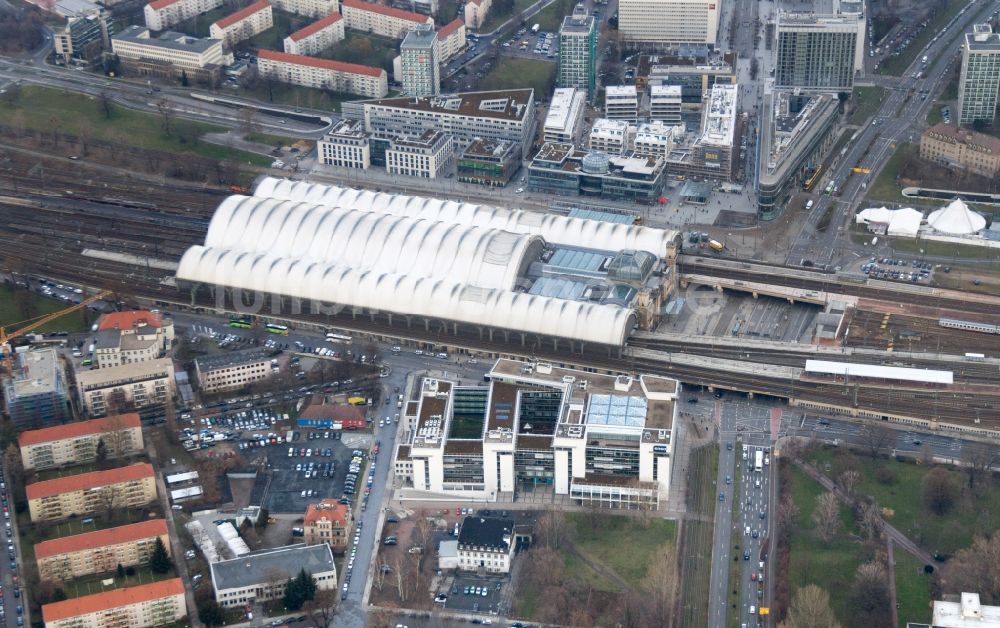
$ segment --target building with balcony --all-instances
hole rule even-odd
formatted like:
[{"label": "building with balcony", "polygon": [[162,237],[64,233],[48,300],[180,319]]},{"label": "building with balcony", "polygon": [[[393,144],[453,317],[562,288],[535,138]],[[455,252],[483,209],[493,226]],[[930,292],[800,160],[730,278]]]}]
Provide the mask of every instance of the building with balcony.
[{"label": "building with balcony", "polygon": [[312,545],[323,543],[328,544],[333,552],[342,553],[347,549],[353,518],[351,508],[332,499],[327,499],[308,506],[303,521],[304,539],[307,544]]},{"label": "building with balcony", "polygon": [[635,85],[619,85],[617,86],[607,86],[605,96],[605,117],[614,120],[625,120],[631,122],[637,121],[639,110],[639,97]]},{"label": "building with balcony", "polygon": [[464,50],[467,45],[467,33],[464,21],[461,17],[457,17],[456,19],[439,29],[437,33],[437,41],[438,49],[437,56],[440,64],[445,64]]},{"label": "building with balcony", "polygon": [[42,606],[42,618],[46,628],[145,628],[169,624],[186,618],[188,613],[186,605],[184,583],[179,577],[152,583],[122,588],[46,604]]},{"label": "building with balcony", "polygon": [[636,130],[632,144],[635,154],[657,156],[666,159],[673,153],[674,147],[678,145],[685,133],[685,127],[681,125],[670,125],[658,121],[640,124]]},{"label": "building with balcony", "polygon": [[297,55],[314,55],[331,47],[345,38],[344,20],[342,16],[334,12],[310,24],[286,37],[283,41],[284,52]]},{"label": "building with balcony", "polygon": [[388,93],[388,81],[385,69],[301,55],[297,55],[261,49],[258,53],[258,73],[263,77],[290,84],[320,89],[328,89],[336,92],[354,94],[369,97],[380,97]]},{"label": "building with balcony", "polygon": [[631,133],[635,131],[625,120],[611,120],[604,118],[598,118],[594,123],[589,136],[589,146],[592,151],[599,151],[611,155],[622,155],[630,145]]},{"label": "building with balcony", "polygon": [[118,566],[131,567],[148,564],[158,538],[170,554],[171,547],[167,526],[164,519],[154,519],[117,527],[52,539],[35,544],[34,549],[40,579],[62,581],[94,574],[113,572]]},{"label": "building with balcony", "polygon": [[153,38],[148,28],[132,25],[111,37],[112,52],[119,57],[123,69],[132,74],[162,78],[179,78],[185,75],[192,80],[207,80],[222,77],[223,67],[232,63],[232,55],[224,52],[222,41],[217,39],[203,39],[172,31],[165,31]]},{"label": "building with balcony", "polygon": [[269,0],[258,0],[252,4],[222,18],[210,26],[210,36],[215,39],[222,40],[226,46],[231,48],[237,44],[269,29],[273,26],[273,11]]},{"label": "building with balcony", "polygon": [[401,39],[412,29],[417,25],[424,24],[435,25],[432,17],[413,12],[358,0],[342,0],[342,13],[346,21],[347,28],[365,33],[369,33],[393,39]]},{"label": "building with balcony", "polygon": [[29,484],[26,488],[31,522],[60,519],[74,515],[81,516],[107,511],[143,507],[156,499],[156,484],[152,466],[146,462],[113,469],[77,474]]},{"label": "building with balcony", "polygon": [[127,456],[143,451],[144,445],[139,415],[134,413],[69,423],[52,427],[22,432],[18,438],[23,469],[37,470],[96,461],[98,443],[103,440],[109,457]]},{"label": "building with balcony", "polygon": [[492,0],[468,0],[464,5],[462,15],[466,28],[474,30],[477,30],[485,23],[492,5]]},{"label": "building with balcony", "polygon": [[330,546],[324,543],[314,545],[298,544],[252,552],[233,559],[210,563],[211,575],[216,599],[220,605],[226,608],[234,608],[277,599],[283,596],[288,580],[295,577],[304,569],[314,579],[318,590],[337,589],[337,574]]},{"label": "building with balcony", "polygon": [[307,17],[314,18],[322,18],[334,14],[338,14],[340,10],[339,0],[272,0],[272,5],[276,8],[286,12],[293,13]]},{"label": "building with balcony", "polygon": [[90,416],[95,417],[104,416],[110,412],[119,413],[162,405],[174,392],[174,372],[172,358],[158,358],[152,360],[87,371],[81,371],[76,374],[78,394],[82,408]]},{"label": "building with balcony", "polygon": [[682,87],[678,85],[651,85],[649,89],[650,105],[650,120],[657,121],[673,126],[681,123],[682,101]]},{"label": "building with balcony", "polygon": [[438,58],[438,40],[437,35],[432,25],[420,24],[408,32],[400,45],[401,71],[400,81],[403,85],[403,93],[408,96],[420,97],[425,96],[437,96],[440,92],[440,62]]},{"label": "building with balcony", "polygon": [[520,145],[506,140],[485,140],[481,139],[472,142],[459,157],[457,167],[457,177],[460,182],[473,183],[490,186],[501,187],[507,184],[521,167],[521,154]]},{"label": "building with balcony", "polygon": [[146,27],[152,31],[161,31],[169,28],[179,23],[222,6],[222,0],[155,0],[144,6],[144,17]]},{"label": "building with balcony", "polygon": [[16,352],[14,359],[14,373],[2,380],[4,408],[11,421],[20,428],[38,426],[69,421],[73,419],[64,367],[55,348],[43,348]]}]

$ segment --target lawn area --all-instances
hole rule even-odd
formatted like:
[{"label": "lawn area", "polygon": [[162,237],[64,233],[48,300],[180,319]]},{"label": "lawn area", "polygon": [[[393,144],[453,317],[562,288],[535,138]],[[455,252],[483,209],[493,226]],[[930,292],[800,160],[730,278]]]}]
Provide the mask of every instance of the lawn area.
[{"label": "lawn area", "polygon": [[569,5],[569,10],[567,11],[562,3],[558,0],[552,3],[540,11],[534,16],[528,20],[530,24],[539,23],[541,31],[558,32],[564,17],[570,13],[573,5]]},{"label": "lawn area", "polygon": [[[176,577],[173,569],[163,574],[154,573],[149,566],[134,567],[135,573],[131,576],[127,575],[122,578],[117,577],[114,572],[94,575],[68,581],[63,584],[63,588],[69,599],[110,590],[152,583]],[[114,579],[114,584],[110,586],[103,586],[102,581],[106,579]]]},{"label": "lawn area", "polygon": [[495,3],[485,22],[479,29],[471,29],[475,32],[487,33],[491,32],[512,16],[520,14],[524,9],[533,4],[535,0],[514,0],[512,11],[500,12]]},{"label": "lawn area", "polygon": [[347,29],[345,39],[334,47],[326,49],[317,55],[324,58],[378,67],[385,69],[387,73],[392,74],[393,59],[399,55],[400,41]]},{"label": "lawn area", "polygon": [[923,622],[930,623],[931,615],[930,605],[931,599],[930,576],[923,572],[923,566],[919,560],[896,546],[894,550],[896,587],[897,601],[899,605],[899,628],[905,628],[908,622]]},{"label": "lawn area", "polygon": [[253,88],[242,87],[226,91],[234,96],[249,98],[271,103],[316,109],[322,109],[340,112],[340,106],[342,102],[362,99],[365,97],[352,94],[336,93],[328,93],[322,90],[274,82],[273,90],[269,90],[267,84],[263,81],[258,81]]},{"label": "lawn area", "polygon": [[[15,297],[15,290],[3,284],[0,288],[0,326],[8,326],[26,319]],[[79,310],[42,325],[33,331],[40,333],[60,331],[76,332],[88,329],[83,310]],[[65,303],[44,297],[36,293],[25,290],[18,290],[30,295],[31,303],[30,318],[34,318],[61,310],[68,306]]]},{"label": "lawn area", "polygon": [[[179,32],[188,33],[194,36],[205,38],[210,36],[210,25],[234,11],[234,10],[223,6],[206,12],[178,24],[172,30]],[[274,11],[275,14],[279,11]]]},{"label": "lawn area", "polygon": [[850,117],[849,124],[856,125],[862,125],[867,124],[868,120],[876,113],[886,93],[886,89],[879,86],[870,86],[866,87],[855,87],[853,97],[857,103],[857,107]]},{"label": "lawn area", "polygon": [[47,131],[57,127],[67,134],[79,136],[82,130],[93,139],[119,143],[146,149],[175,153],[190,153],[213,159],[233,158],[243,162],[248,161],[258,165],[268,165],[271,160],[266,157],[204,142],[199,139],[204,133],[225,132],[224,127],[180,119],[172,120],[170,134],[163,133],[161,116],[129,110],[114,104],[110,116],[106,116],[96,98],[44,87],[25,86],[15,104],[0,102],[0,117],[9,121],[18,115],[25,128]]},{"label": "lawn area", "polygon": [[37,481],[42,481],[84,473],[92,472],[98,469],[95,463],[83,464],[66,467],[50,469],[40,470],[36,473]]},{"label": "lawn area", "polygon": [[676,543],[676,522],[652,517],[645,523],[635,517],[600,515],[596,526],[591,525],[589,514],[571,513],[567,515],[568,521],[576,527],[575,544],[578,551],[589,558],[611,569],[637,589],[642,587],[653,558],[662,546]]},{"label": "lawn area", "polygon": [[531,59],[511,58],[505,58],[487,73],[480,82],[480,90],[497,90],[523,88],[534,88],[536,98],[546,98],[550,94],[555,79],[556,63]]},{"label": "lawn area", "polygon": [[936,102],[929,108],[926,118],[927,125],[933,125],[942,122],[941,106]]},{"label": "lawn area", "polygon": [[272,8],[273,18],[273,26],[238,45],[240,47],[259,48],[282,51],[284,38],[316,20],[288,12],[276,8]]},{"label": "lawn area", "polygon": [[867,198],[871,200],[880,200],[892,202],[900,202],[904,200],[901,194],[901,186],[897,183],[897,179],[903,166],[917,151],[917,146],[907,143],[899,145],[877,177],[868,188]]},{"label": "lawn area", "polygon": [[247,134],[246,139],[248,141],[266,144],[272,146],[290,146],[299,140],[295,138],[257,132]]},{"label": "lawn area", "polygon": [[[892,57],[883,62],[880,67],[880,73],[897,76],[901,75],[917,57],[917,56],[936,34],[940,33],[944,26],[964,7],[969,5],[967,0],[948,0],[946,9],[930,19],[927,25],[898,56]],[[969,20],[973,19],[970,14]]]}]

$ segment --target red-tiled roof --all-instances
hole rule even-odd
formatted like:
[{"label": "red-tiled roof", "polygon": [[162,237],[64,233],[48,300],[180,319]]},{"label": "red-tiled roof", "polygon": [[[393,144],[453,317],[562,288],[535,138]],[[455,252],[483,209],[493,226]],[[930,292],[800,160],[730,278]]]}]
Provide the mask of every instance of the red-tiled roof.
[{"label": "red-tiled roof", "polygon": [[294,41],[299,41],[339,21],[344,18],[338,13],[333,13],[325,17],[310,24],[295,32],[288,37]]},{"label": "red-tiled roof", "polygon": [[69,492],[111,485],[153,476],[154,472],[151,464],[145,463],[140,463],[114,469],[77,474],[31,484],[26,487],[27,498],[30,500],[57,495]]},{"label": "red-tiled roof", "polygon": [[258,0],[258,1],[246,7],[224,17],[215,22],[215,25],[223,29],[244,19],[257,12],[261,11],[270,6],[269,0]]},{"label": "red-tiled roof", "polygon": [[438,39],[441,40],[448,36],[459,28],[464,25],[464,21],[460,18],[456,18],[456,19],[441,28],[438,32]]},{"label": "red-tiled roof", "polygon": [[43,619],[46,624],[75,617],[172,596],[184,595],[184,585],[179,577],[149,584],[118,589],[47,604],[42,607]]},{"label": "red-tiled roof", "polygon": [[112,546],[157,536],[166,536],[168,532],[165,519],[155,519],[117,527],[43,541],[35,545],[35,555],[37,560],[49,557],[92,548]]},{"label": "red-tiled roof", "polygon": [[137,325],[143,324],[158,328],[162,326],[161,318],[158,315],[146,310],[138,310],[140,311],[118,312],[106,314],[101,320],[99,326],[99,330],[109,330],[113,329],[124,330],[134,329]]},{"label": "red-tiled roof", "polygon": [[23,432],[19,437],[19,443],[21,447],[42,443],[90,435],[112,430],[140,427],[140,416],[136,413],[128,413],[121,415],[71,423],[45,428]]},{"label": "red-tiled roof", "polygon": [[347,520],[348,506],[341,504],[336,501],[332,500],[323,500],[317,504],[309,504],[304,519],[304,525],[312,525],[317,521],[324,518],[328,520],[338,522],[342,525],[346,525]]},{"label": "red-tiled roof", "polygon": [[361,0],[343,0],[343,6],[379,13],[388,16],[410,21],[417,23],[427,23],[428,16],[412,12],[372,3],[365,2]]},{"label": "red-tiled roof", "polygon": [[260,49],[257,58],[290,63],[355,74],[362,74],[377,77],[383,74],[384,70],[374,67],[301,55],[296,55],[272,50]]},{"label": "red-tiled roof", "polygon": [[155,0],[149,3],[150,7],[155,10],[159,10],[171,5],[181,0]]}]

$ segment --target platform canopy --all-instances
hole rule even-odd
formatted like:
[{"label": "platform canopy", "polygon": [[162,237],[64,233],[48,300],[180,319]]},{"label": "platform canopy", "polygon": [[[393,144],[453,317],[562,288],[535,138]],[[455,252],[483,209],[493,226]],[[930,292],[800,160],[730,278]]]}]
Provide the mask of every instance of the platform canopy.
[{"label": "platform canopy", "polygon": [[884,366],[867,364],[857,364],[807,359],[805,367],[806,373],[828,374],[845,376],[928,383],[949,385],[953,383],[953,373],[949,371]]}]

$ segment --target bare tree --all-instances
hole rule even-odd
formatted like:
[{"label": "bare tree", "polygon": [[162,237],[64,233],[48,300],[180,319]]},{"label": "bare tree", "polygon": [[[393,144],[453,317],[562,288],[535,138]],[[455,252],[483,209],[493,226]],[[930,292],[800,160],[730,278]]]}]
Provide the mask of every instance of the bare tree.
[{"label": "bare tree", "polygon": [[393,565],[393,571],[396,577],[396,582],[399,598],[401,602],[405,602],[408,596],[409,584],[405,575],[403,567],[404,567],[401,557],[398,555],[394,558]]},{"label": "bare tree", "polygon": [[23,499],[25,480],[25,474],[21,454],[17,444],[15,442],[11,442],[4,451],[3,458],[3,462],[8,474],[7,481],[8,485],[11,486],[15,494],[15,499],[19,500]]},{"label": "bare tree", "polygon": [[417,542],[424,552],[427,552],[432,538],[432,524],[426,511],[422,510],[417,513],[414,528],[417,538]]},{"label": "bare tree", "polygon": [[336,589],[323,589],[316,592],[313,599],[305,602],[303,609],[306,613],[307,618],[314,628],[326,628],[333,625],[333,621],[336,611],[338,605],[339,597]]},{"label": "bare tree", "polygon": [[111,93],[103,90],[98,95],[98,100],[106,118],[106,119],[110,119],[114,110],[114,105]]},{"label": "bare tree", "polygon": [[274,567],[265,570],[265,581],[268,592],[268,597],[279,597],[278,591],[281,591],[288,582],[290,575],[282,570]]},{"label": "bare tree", "polygon": [[799,515],[799,509],[790,495],[786,494],[781,500],[777,512],[777,533],[778,537],[787,543],[795,526],[795,523]]},{"label": "bare tree", "polygon": [[536,543],[540,546],[550,549],[561,549],[571,542],[571,530],[564,513],[557,511],[548,511],[539,517],[535,530]]},{"label": "bare tree", "polygon": [[171,102],[164,98],[160,98],[156,103],[156,107],[161,117],[161,129],[167,137],[171,136],[172,129],[172,125],[175,115],[175,111]]},{"label": "bare tree", "polygon": [[174,403],[172,398],[168,397],[165,402],[164,407],[164,413],[166,429],[166,439],[172,444],[177,445],[180,443],[179,432],[179,426],[177,420],[177,416]]},{"label": "bare tree", "polygon": [[827,492],[817,497],[816,504],[812,516],[812,520],[815,526],[817,533],[821,540],[828,543],[833,540],[840,528],[841,522],[839,514],[839,502],[836,496],[831,492]]},{"label": "bare tree", "polygon": [[973,442],[965,445],[962,452],[962,460],[966,467],[968,479],[968,488],[974,491],[977,487],[977,483],[989,477],[993,467],[1000,463],[1000,451],[994,444]]},{"label": "bare tree", "polygon": [[982,603],[992,605],[1000,604],[1000,531],[987,536],[976,536],[971,546],[957,551],[945,567],[945,575],[951,591],[976,591],[980,593]]},{"label": "bare tree", "polygon": [[840,628],[830,604],[830,598],[828,592],[813,584],[809,584],[798,589],[792,599],[786,621],[782,626],[789,628]]},{"label": "bare tree", "polygon": [[930,444],[925,442],[921,447],[920,461],[926,465],[930,465],[934,463],[933,457],[933,453],[931,449]]},{"label": "bare tree", "polygon": [[841,473],[838,478],[838,484],[847,496],[853,496],[855,489],[859,483],[861,478],[860,473],[854,469],[848,469]]},{"label": "bare tree", "polygon": [[259,131],[260,127],[256,119],[257,109],[252,107],[244,107],[239,110],[239,128],[244,139],[248,139],[250,135]]},{"label": "bare tree", "polygon": [[665,546],[656,552],[647,575],[644,599],[645,614],[648,625],[667,627],[671,625],[673,619],[678,587],[678,573],[676,556],[672,546]]},{"label": "bare tree", "polygon": [[863,428],[861,432],[865,446],[868,448],[870,455],[873,459],[879,457],[892,441],[894,434],[893,430],[880,422],[872,421],[868,421]]},{"label": "bare tree", "polygon": [[873,502],[869,502],[865,501],[860,503],[856,513],[858,525],[861,530],[869,541],[874,540],[880,536],[882,531],[882,520],[878,505]]},{"label": "bare tree", "polygon": [[921,490],[924,503],[932,512],[938,515],[945,515],[954,505],[956,493],[959,489],[958,484],[952,474],[946,469],[942,467],[935,467],[926,473],[921,483]]},{"label": "bare tree", "polygon": [[92,139],[94,130],[92,124],[89,119],[85,117],[81,117],[78,121],[77,128],[77,137],[81,147],[82,154],[86,157],[89,153],[89,146]]},{"label": "bare tree", "polygon": [[110,521],[115,510],[122,506],[121,491],[119,485],[109,485],[100,489],[98,496],[98,504],[104,512],[105,519]]},{"label": "bare tree", "polygon": [[120,415],[116,414],[108,417],[107,421],[102,429],[101,439],[103,439],[112,457],[120,460],[131,451],[134,446],[130,429],[126,427]]},{"label": "bare tree", "polygon": [[20,139],[24,136],[26,127],[26,118],[24,112],[18,108],[10,117],[10,124],[14,131],[16,139]]}]

